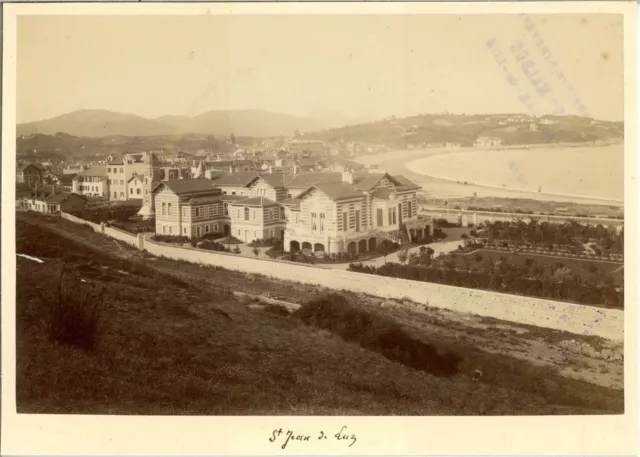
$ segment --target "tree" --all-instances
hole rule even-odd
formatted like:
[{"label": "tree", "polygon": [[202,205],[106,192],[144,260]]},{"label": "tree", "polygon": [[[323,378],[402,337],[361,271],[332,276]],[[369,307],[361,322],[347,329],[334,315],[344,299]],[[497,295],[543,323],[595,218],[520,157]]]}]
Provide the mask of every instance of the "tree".
[{"label": "tree", "polygon": [[397,255],[398,255],[398,259],[403,265],[406,263],[408,256],[408,252],[405,248],[405,250],[399,251]]}]

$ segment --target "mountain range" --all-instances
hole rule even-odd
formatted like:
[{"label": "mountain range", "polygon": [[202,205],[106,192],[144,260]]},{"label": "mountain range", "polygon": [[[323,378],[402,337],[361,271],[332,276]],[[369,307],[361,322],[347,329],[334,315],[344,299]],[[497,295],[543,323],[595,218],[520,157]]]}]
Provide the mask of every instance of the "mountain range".
[{"label": "mountain range", "polygon": [[17,136],[36,134],[55,134],[61,132],[81,137],[132,136],[151,136],[184,134],[188,133],[221,136],[227,136],[232,133],[237,136],[266,137],[293,135],[295,131],[305,132],[318,131],[371,120],[349,117],[332,110],[320,109],[311,112],[309,116],[303,117],[260,110],[225,110],[209,111],[193,117],[168,115],[152,119],[136,115],[113,112],[105,110],[80,110],[49,119],[26,123],[17,124]]}]

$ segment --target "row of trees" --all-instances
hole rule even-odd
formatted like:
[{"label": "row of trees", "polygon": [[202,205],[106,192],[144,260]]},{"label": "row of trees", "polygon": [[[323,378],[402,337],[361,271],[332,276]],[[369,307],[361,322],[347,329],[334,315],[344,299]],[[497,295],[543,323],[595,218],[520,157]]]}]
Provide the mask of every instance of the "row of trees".
[{"label": "row of trees", "polygon": [[350,264],[349,270],[359,272],[377,275],[463,287],[501,292],[549,299],[575,302],[584,304],[605,305],[622,309],[624,301],[624,295],[622,289],[618,289],[610,280],[605,283],[597,284],[582,279],[565,266],[555,271],[553,275],[535,276],[524,275],[521,270],[505,263],[492,269],[473,269],[465,270],[456,268],[450,264],[438,264],[434,263],[428,267],[417,264],[402,265],[397,263],[388,263],[379,267],[357,263]]},{"label": "row of trees", "polygon": [[540,245],[582,246],[583,243],[595,243],[600,250],[622,255],[624,251],[624,230],[617,231],[615,227],[605,227],[601,224],[595,225],[586,225],[580,224],[575,221],[570,221],[561,224],[557,223],[541,222],[533,218],[528,222],[521,220],[511,222],[507,221],[486,222],[483,234],[489,242],[496,242],[507,240],[516,244],[525,243]]}]

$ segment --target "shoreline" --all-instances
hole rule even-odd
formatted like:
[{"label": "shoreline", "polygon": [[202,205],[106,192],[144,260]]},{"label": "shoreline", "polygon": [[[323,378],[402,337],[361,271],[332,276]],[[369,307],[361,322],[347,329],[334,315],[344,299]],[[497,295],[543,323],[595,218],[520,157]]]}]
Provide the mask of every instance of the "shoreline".
[{"label": "shoreline", "polygon": [[[375,163],[392,174],[404,174],[421,186],[424,193],[436,198],[460,198],[469,197],[475,192],[480,193],[489,190],[495,191],[490,194],[486,194],[478,197],[490,197],[517,199],[525,198],[550,202],[568,202],[578,204],[589,204],[609,206],[624,207],[624,200],[575,194],[546,192],[474,182],[465,184],[459,180],[448,177],[416,172],[415,162],[443,155],[464,154],[491,151],[509,151],[520,150],[524,152],[534,149],[549,148],[549,149],[589,147],[603,147],[612,146],[620,143],[592,144],[571,144],[535,145],[528,148],[511,146],[488,148],[476,148],[472,147],[453,149],[440,148],[395,150],[377,154],[365,155],[356,157],[352,160],[365,165]],[[402,163],[398,163],[398,155],[404,155],[405,159]]]}]

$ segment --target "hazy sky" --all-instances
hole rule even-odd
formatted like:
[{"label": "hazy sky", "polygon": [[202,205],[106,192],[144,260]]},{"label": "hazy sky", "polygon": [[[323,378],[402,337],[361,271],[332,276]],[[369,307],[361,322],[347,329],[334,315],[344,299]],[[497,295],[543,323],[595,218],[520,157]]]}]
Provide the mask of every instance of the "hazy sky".
[{"label": "hazy sky", "polygon": [[[614,15],[558,15],[532,16],[552,56],[544,58],[520,16],[495,15],[412,15],[164,16],[22,16],[18,20],[17,115],[19,123],[43,119],[80,109],[103,109],[152,117],[168,114],[193,115],[212,109],[261,109],[305,116],[314,108],[330,108],[349,115],[398,116],[430,112],[474,113],[529,112],[540,114],[553,111],[552,98],[568,113],[578,113],[578,99],[594,118],[623,120],[623,40],[622,17]],[[540,74],[550,90],[540,97],[523,73],[512,49],[514,45],[526,50],[533,59],[527,68]],[[507,69],[519,79],[513,87],[486,43],[492,38],[507,58]],[[552,70],[553,60],[569,82],[564,85]],[[517,94],[529,94],[534,102],[525,107]]]}]

